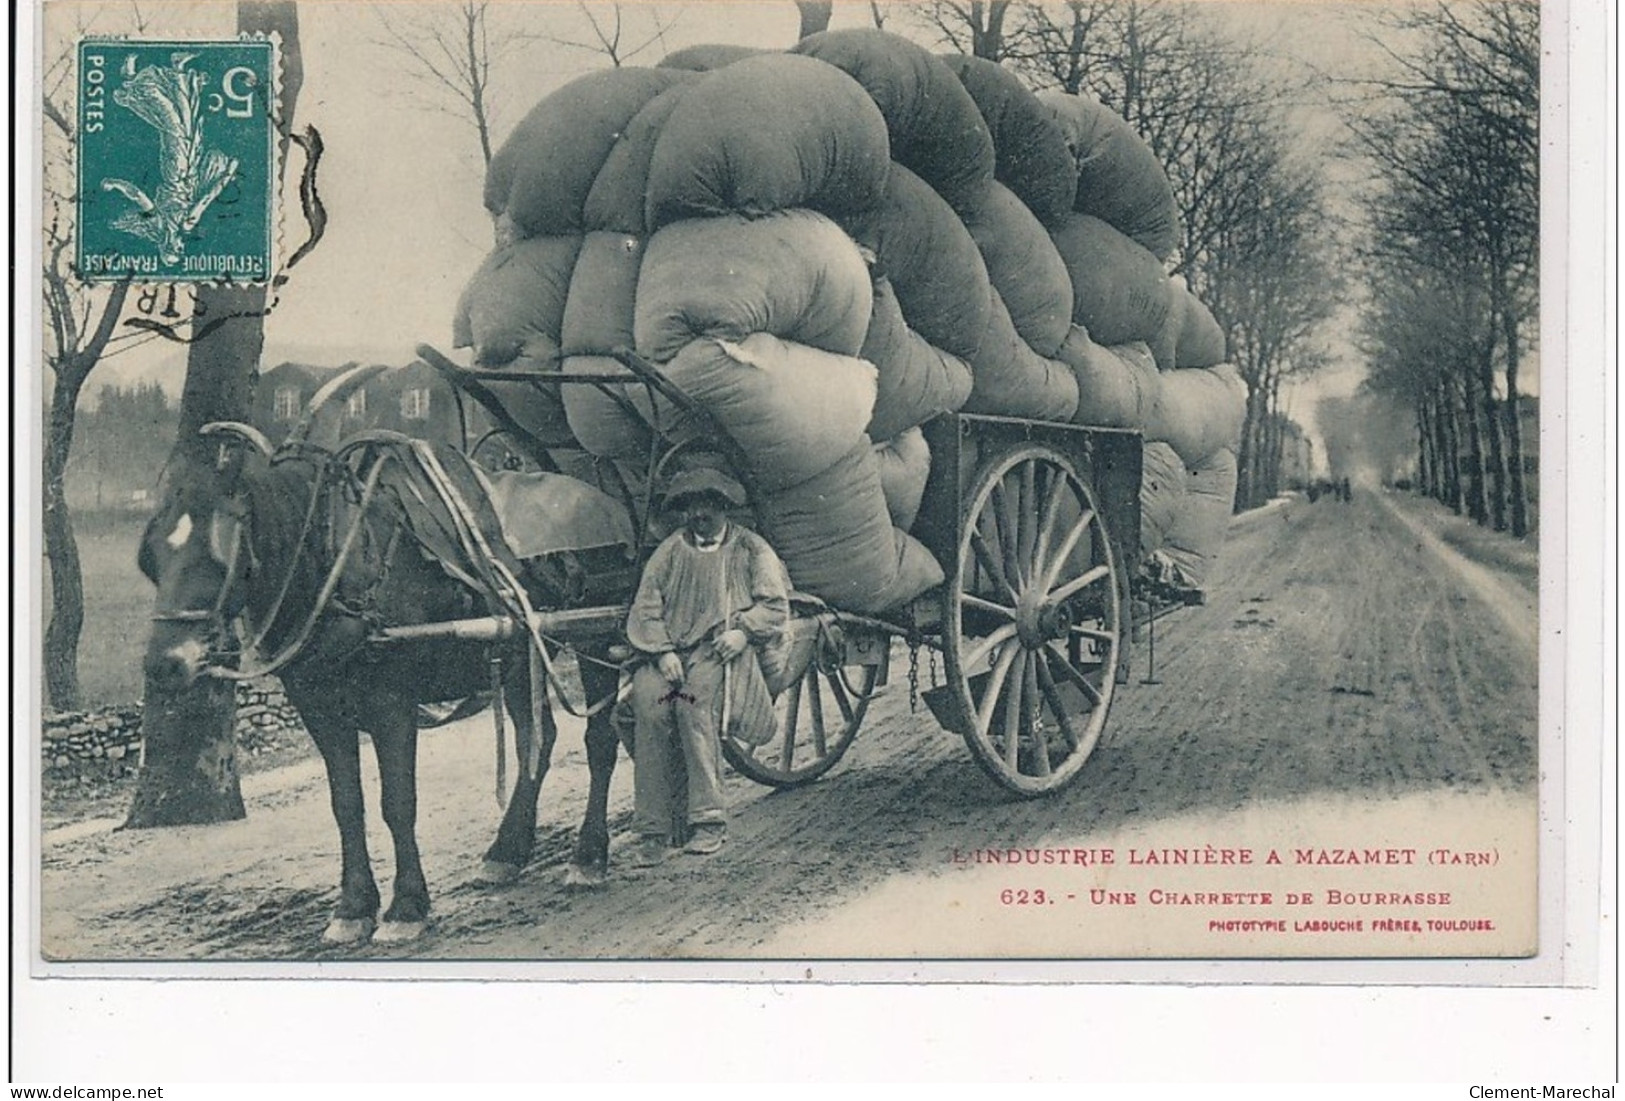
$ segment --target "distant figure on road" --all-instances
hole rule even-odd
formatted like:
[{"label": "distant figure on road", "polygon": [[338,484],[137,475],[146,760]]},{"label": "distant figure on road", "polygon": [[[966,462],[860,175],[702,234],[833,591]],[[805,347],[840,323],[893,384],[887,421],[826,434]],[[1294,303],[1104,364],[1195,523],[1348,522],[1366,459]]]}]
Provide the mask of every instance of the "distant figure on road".
[{"label": "distant figure on road", "polygon": [[681,513],[682,527],[660,543],[645,568],[626,626],[629,642],[648,659],[633,675],[634,749],[634,830],[639,836],[631,858],[635,866],[651,866],[669,855],[674,812],[681,795],[674,782],[679,764],[686,772],[686,852],[714,854],[726,841],[726,808],[721,772],[721,739],[725,720],[733,734],[754,743],[770,739],[775,725],[773,707],[758,659],[759,650],[776,642],[788,625],[789,607],[785,570],[773,549],[759,534],[729,522],[728,510],[747,503],[739,483],[717,471],[701,469],[677,474],[666,489],[665,507]]},{"label": "distant figure on road", "polygon": [[1340,499],[1345,503],[1351,502],[1352,496],[1350,479],[1345,475],[1340,481],[1338,489]]}]

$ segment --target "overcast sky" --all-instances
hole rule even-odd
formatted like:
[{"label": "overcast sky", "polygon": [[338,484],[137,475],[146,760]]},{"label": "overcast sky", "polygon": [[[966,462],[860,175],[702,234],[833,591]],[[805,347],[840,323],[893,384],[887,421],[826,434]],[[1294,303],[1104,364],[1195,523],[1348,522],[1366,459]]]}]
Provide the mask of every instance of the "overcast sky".
[{"label": "overcast sky", "polygon": [[[478,146],[466,114],[411,76],[404,57],[380,44],[387,37],[382,18],[403,28],[436,14],[433,3],[304,0],[299,9],[305,80],[297,103],[297,123],[315,125],[325,140],[319,187],[330,218],[325,239],[294,271],[267,326],[266,368],[286,358],[333,365],[352,359],[404,364],[420,341],[450,349],[450,320],[459,291],[490,246],[490,223],[482,208]],[[641,43],[661,25],[668,29],[632,63],[652,64],[671,50],[706,41],[784,48],[794,42],[799,17],[791,0],[693,0],[682,4],[625,4],[624,42]],[[1287,0],[1209,0],[1238,31],[1259,39],[1287,65],[1346,70],[1355,45],[1349,4]],[[538,38],[514,44],[494,75],[494,119],[498,141],[539,98],[576,76],[607,63],[601,54]],[[504,3],[492,17],[494,33],[520,32],[590,42],[592,29],[575,5]],[[148,23],[144,37],[231,34],[234,5],[194,0],[189,3],[139,6]],[[108,360],[92,379],[89,392],[108,382],[154,377],[178,394],[185,353],[172,343],[154,342]],[[55,0],[47,5],[46,49],[73,37],[80,24],[103,33],[129,29],[130,3],[84,4]],[[831,27],[871,25],[867,0],[836,4]],[[1358,369],[1348,362],[1315,389],[1345,392],[1358,381]],[[1332,127],[1324,105],[1307,101],[1302,118],[1324,138]],[[918,24],[897,12],[887,28],[930,41]],[[283,222],[289,250],[305,237],[294,207]],[[1301,419],[1312,418],[1312,396],[1292,409]],[[596,6],[602,18],[610,17],[609,5]]]}]

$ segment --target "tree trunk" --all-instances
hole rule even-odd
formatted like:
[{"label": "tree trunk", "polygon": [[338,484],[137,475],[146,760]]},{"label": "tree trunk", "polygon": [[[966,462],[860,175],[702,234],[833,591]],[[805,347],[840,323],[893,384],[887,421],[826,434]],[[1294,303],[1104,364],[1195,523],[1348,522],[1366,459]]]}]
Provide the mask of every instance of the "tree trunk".
[{"label": "tree trunk", "polygon": [[1479,357],[1480,391],[1484,422],[1484,434],[1487,440],[1489,519],[1493,530],[1505,531],[1507,527],[1506,508],[1507,473],[1503,445],[1500,406],[1494,394],[1493,339],[1487,342]]},{"label": "tree trunk", "polygon": [[1444,474],[1445,495],[1443,501],[1459,516],[1464,510],[1461,470],[1461,444],[1456,401],[1448,386],[1444,385],[1441,389],[1437,405],[1442,437],[1441,442],[1445,461]]},{"label": "tree trunk", "polygon": [[1418,401],[1416,410],[1417,444],[1417,472],[1415,482],[1415,490],[1431,496],[1437,496],[1434,476],[1434,466],[1430,446],[1431,434],[1429,430],[1430,415],[1425,398]]},{"label": "tree trunk", "polygon": [[1476,522],[1484,526],[1488,520],[1488,512],[1485,479],[1485,462],[1480,421],[1480,405],[1477,392],[1476,373],[1470,370],[1464,374],[1465,391],[1462,403],[1462,414],[1467,426],[1469,457],[1466,504],[1468,515]]},{"label": "tree trunk", "polygon": [[203,677],[192,687],[180,693],[159,693],[147,684],[142,720],[142,760],[137,791],[124,826],[130,828],[208,824],[245,818],[235,757],[235,682]]},{"label": "tree trunk", "polygon": [[43,640],[42,652],[47,698],[51,706],[59,710],[77,710],[81,701],[77,667],[77,651],[83,624],[83,580],[77,544],[65,494],[65,475],[73,440],[76,403],[83,376],[74,366],[64,365],[56,372],[44,444],[42,511],[44,546],[50,569],[51,609]]},{"label": "tree trunk", "polygon": [[996,62],[1002,60],[1004,55],[1003,23],[1011,0],[973,0],[970,8],[972,15],[972,52],[974,56]]},{"label": "tree trunk", "polygon": [[[245,817],[235,758],[235,695],[232,682],[203,677],[180,693],[164,693],[149,680],[144,688],[143,755],[137,792],[124,826],[134,828],[211,823]],[[176,443],[165,486],[166,495],[212,473],[212,449],[197,433],[207,422],[248,418],[264,339],[265,287],[199,287],[194,317],[197,324],[217,326],[190,346]],[[290,124],[302,79],[296,4],[289,0],[261,3],[238,3],[238,27],[241,32],[275,32],[281,36],[284,65],[279,117]]]},{"label": "tree trunk", "polygon": [[1500,311],[1506,347],[1505,381],[1506,399],[1502,406],[1503,420],[1508,448],[1509,496],[1511,533],[1521,539],[1529,532],[1528,499],[1524,468],[1518,380],[1520,364],[1520,347],[1517,316],[1511,308]]},{"label": "tree trunk", "polygon": [[795,0],[800,16],[800,25],[798,37],[803,39],[827,29],[832,15],[832,0]]},{"label": "tree trunk", "polygon": [[[57,709],[76,709],[81,701],[77,663],[78,649],[84,618],[82,568],[65,493],[65,476],[72,448],[79,395],[89,375],[104,354],[124,308],[130,284],[124,281],[111,288],[96,325],[76,352],[78,328],[70,324],[58,328],[58,357],[53,366],[52,402],[48,411],[42,473],[43,537],[51,574],[51,616],[41,643],[48,702]],[[59,311],[70,301],[62,291],[63,276],[54,259],[42,272],[46,283]]]},{"label": "tree trunk", "polygon": [[1262,416],[1263,392],[1261,387],[1250,386],[1246,403],[1246,410],[1238,456],[1238,504],[1244,508],[1251,508],[1256,504],[1257,470],[1259,455],[1258,427]]}]

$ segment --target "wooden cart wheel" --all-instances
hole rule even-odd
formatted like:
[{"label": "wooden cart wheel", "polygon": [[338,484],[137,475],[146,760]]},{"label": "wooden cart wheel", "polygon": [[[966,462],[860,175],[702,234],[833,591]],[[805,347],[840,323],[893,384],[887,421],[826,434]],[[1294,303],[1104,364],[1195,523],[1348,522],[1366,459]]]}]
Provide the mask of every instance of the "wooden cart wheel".
[{"label": "wooden cart wheel", "polygon": [[799,679],[792,682],[776,699],[777,730],[772,740],[757,747],[727,736],[722,739],[723,756],[736,771],[759,783],[780,788],[796,787],[812,782],[834,767],[852,744],[874,692],[879,670],[873,666],[832,667],[813,660]]},{"label": "wooden cart wheel", "polygon": [[1029,443],[1000,454],[981,470],[968,497],[954,568],[944,588],[944,644],[948,681],[960,727],[977,762],[1002,786],[1025,797],[1054,792],[1076,777],[1104,730],[1124,649],[1120,569],[1093,490],[1060,450]]}]

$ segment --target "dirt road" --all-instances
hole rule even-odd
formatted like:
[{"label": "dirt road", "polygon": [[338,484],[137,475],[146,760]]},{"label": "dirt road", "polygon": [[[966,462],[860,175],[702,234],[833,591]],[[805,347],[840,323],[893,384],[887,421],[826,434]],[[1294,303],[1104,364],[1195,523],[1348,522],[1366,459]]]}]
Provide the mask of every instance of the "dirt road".
[{"label": "dirt road", "polygon": [[[1533,846],[1536,723],[1535,595],[1530,574],[1464,563],[1439,534],[1448,526],[1425,503],[1368,491],[1349,502],[1292,500],[1238,520],[1211,583],[1209,604],[1172,615],[1157,627],[1157,685],[1144,684],[1146,648],[1137,649],[1133,681],[1118,694],[1107,736],[1073,788],[1047,800],[1012,802],[981,776],[961,741],[908,709],[901,664],[841,767],[808,789],[776,794],[734,777],[732,840],[715,858],[678,857],[645,872],[614,867],[611,884],[593,893],[568,893],[559,879],[586,790],[579,731],[569,727],[545,790],[538,858],[514,886],[489,891],[471,881],[496,824],[490,728],[485,719],[424,736],[420,771],[420,836],[436,911],[426,938],[407,948],[323,949],[316,941],[336,893],[337,841],[316,762],[249,778],[247,821],[216,827],[115,834],[105,820],[56,830],[44,839],[42,944],[48,957],[84,960],[465,958],[524,959],[869,954],[872,943],[840,933],[876,914],[894,935],[872,941],[874,954],[963,950],[983,936],[987,951],[1043,954],[1042,945],[966,925],[958,941],[906,936],[911,921],[930,921],[895,884],[951,882],[955,855],[993,846],[1135,844],[1239,836],[1296,821],[1304,837],[1333,837],[1351,821],[1369,838],[1428,813],[1461,825],[1493,819]],[[631,776],[623,758],[610,809],[617,850],[627,842]],[[390,848],[370,789],[374,861],[387,894]]]}]

